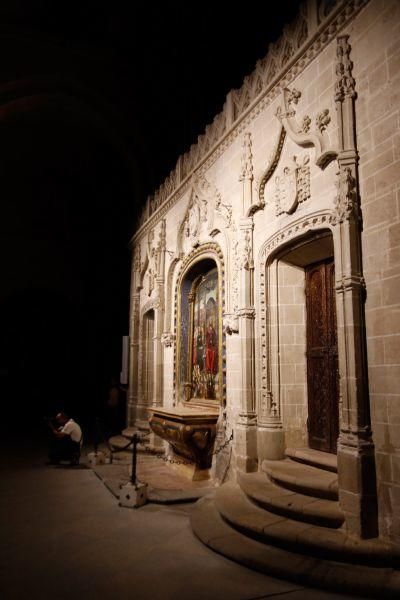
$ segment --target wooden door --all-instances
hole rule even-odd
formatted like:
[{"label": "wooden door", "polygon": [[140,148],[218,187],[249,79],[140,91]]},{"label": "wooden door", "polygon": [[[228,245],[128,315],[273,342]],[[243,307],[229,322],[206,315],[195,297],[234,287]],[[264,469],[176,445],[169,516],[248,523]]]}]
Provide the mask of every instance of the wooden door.
[{"label": "wooden door", "polygon": [[307,373],[308,395],[308,435],[310,448],[335,453],[337,448],[337,440],[339,428],[338,407],[338,363],[336,317],[334,282],[334,264],[333,259],[328,259],[321,262],[310,265],[306,268],[306,300],[307,322]]}]

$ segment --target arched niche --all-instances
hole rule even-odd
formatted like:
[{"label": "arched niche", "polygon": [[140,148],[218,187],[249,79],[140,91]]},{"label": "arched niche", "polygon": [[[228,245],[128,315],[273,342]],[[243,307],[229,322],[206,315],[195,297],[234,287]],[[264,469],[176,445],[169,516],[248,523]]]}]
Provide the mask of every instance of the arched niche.
[{"label": "arched niche", "polygon": [[175,316],[176,347],[175,352],[175,402],[192,406],[218,407],[225,404],[225,344],[222,320],[224,305],[224,294],[222,253],[216,244],[208,244],[189,255],[178,277],[176,289]]}]

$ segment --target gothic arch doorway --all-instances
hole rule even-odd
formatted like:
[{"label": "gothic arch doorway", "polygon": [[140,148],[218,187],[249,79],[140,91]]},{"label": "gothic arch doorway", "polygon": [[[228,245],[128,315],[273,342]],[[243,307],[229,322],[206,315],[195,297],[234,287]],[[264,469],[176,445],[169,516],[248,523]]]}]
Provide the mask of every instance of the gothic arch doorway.
[{"label": "gothic arch doorway", "polygon": [[338,352],[334,280],[335,282],[333,239],[330,231],[320,231],[301,239],[275,254],[268,266],[270,313],[271,385],[273,398],[280,405],[286,446],[306,446],[320,451],[336,453],[339,423]]}]

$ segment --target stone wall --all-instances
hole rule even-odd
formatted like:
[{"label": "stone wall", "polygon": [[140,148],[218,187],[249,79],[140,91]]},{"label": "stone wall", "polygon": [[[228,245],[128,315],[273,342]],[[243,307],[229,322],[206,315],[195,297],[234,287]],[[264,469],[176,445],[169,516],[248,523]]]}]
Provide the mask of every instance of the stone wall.
[{"label": "stone wall", "polygon": [[[400,4],[395,0],[339,2],[324,16],[324,3],[308,2],[299,19],[308,21],[308,33],[287,57],[283,49],[278,66],[274,52],[254,73],[264,73],[274,54],[277,72],[257,88],[255,75],[246,81],[240,93],[229,94],[224,110],[225,126],[220,119],[189,155],[179,159],[176,171],[146,208],[142,224],[133,239],[134,250],[131,325],[131,405],[142,402],[135,383],[141,375],[141,320],[146,310],[155,310],[154,364],[160,368],[154,382],[154,401],[170,407],[177,402],[175,381],[178,322],[177,305],[179,282],[188,264],[206,257],[216,261],[223,281],[223,321],[226,362],[226,429],[235,428],[234,466],[251,471],[272,452],[269,440],[273,440],[274,458],[282,458],[285,445],[306,445],[307,400],[305,342],[304,268],[283,262],[285,253],[307,235],[317,237],[329,231],[335,263],[341,397],[341,432],[339,442],[339,475],[342,502],[348,512],[348,525],[357,535],[369,535],[360,523],[366,507],[375,493],[368,481],[372,481],[376,456],[380,534],[400,543],[400,396],[398,386],[400,379],[400,203],[399,188]],[[322,259],[323,243],[316,246],[302,266]],[[367,335],[369,396],[364,346]],[[370,474],[359,470],[367,459]],[[367,294],[364,325],[363,295]],[[371,406],[372,439],[370,433],[369,406]],[[273,276],[273,263],[280,260]],[[361,159],[357,168],[357,148]]]},{"label": "stone wall", "polygon": [[357,129],[360,158],[360,187],[363,222],[363,259],[367,293],[366,306],[366,319],[368,350],[369,382],[373,435],[376,452],[381,529],[400,541],[400,301],[400,63],[400,3],[395,0],[371,2],[349,28],[353,50],[354,71],[357,93]]},{"label": "stone wall", "polygon": [[307,412],[306,359],[306,326],[305,303],[305,274],[302,268],[280,262],[278,269],[278,280],[279,332],[280,384],[282,400],[282,419],[285,431],[285,442],[288,447],[301,447],[307,445],[307,435],[306,430]]}]

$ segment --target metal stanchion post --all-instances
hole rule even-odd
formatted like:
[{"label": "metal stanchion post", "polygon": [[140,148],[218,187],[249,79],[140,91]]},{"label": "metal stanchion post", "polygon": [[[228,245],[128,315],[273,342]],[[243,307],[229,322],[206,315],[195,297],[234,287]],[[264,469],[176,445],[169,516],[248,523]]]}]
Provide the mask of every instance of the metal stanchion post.
[{"label": "metal stanchion post", "polygon": [[136,468],[137,466],[137,448],[138,438],[136,432],[133,436],[132,440],[133,444],[132,453],[132,459],[131,480],[131,484],[135,486],[137,486]]},{"label": "metal stanchion post", "polygon": [[120,506],[132,508],[137,508],[143,505],[147,502],[147,484],[137,480],[137,445],[140,440],[136,433],[132,436],[132,455],[131,478],[130,482],[121,488],[120,497]]}]

